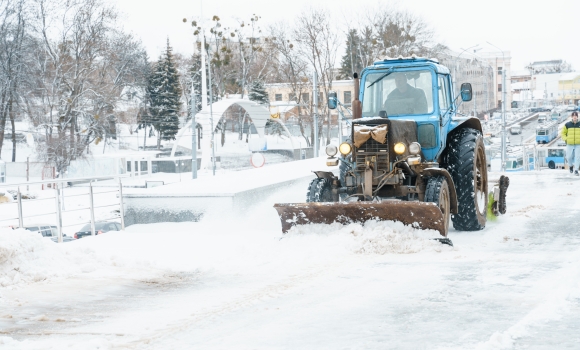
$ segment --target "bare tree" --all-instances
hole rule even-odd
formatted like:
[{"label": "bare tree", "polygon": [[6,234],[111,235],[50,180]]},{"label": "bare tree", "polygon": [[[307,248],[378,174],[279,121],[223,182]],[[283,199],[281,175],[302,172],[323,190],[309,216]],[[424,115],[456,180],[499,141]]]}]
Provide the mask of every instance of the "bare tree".
[{"label": "bare tree", "polygon": [[[273,61],[275,68],[273,82],[277,82],[287,84],[292,94],[297,97],[299,102],[305,102],[302,97],[310,85],[308,75],[308,62],[302,57],[291,36],[288,23],[279,22],[278,24],[269,27],[269,41],[273,50],[276,54]],[[310,107],[306,108],[302,107],[302,103],[300,103],[298,109],[299,111],[297,117],[301,135],[305,138],[307,145],[311,145],[310,138],[305,135],[305,127],[307,123],[311,122],[311,118],[305,119],[303,112],[310,113]]]},{"label": "bare tree", "polygon": [[143,64],[144,51],[139,42],[121,31],[116,23],[117,13],[113,8],[106,5],[100,0],[72,0],[62,3],[50,0],[36,0],[36,19],[34,29],[40,40],[41,45],[36,68],[39,75],[42,92],[40,111],[37,115],[40,123],[47,131],[47,144],[52,147],[39,147],[40,157],[57,167],[57,172],[62,173],[71,161],[82,156],[85,149],[93,142],[107,141],[111,128],[115,108],[124,87],[133,84],[142,84],[143,78],[139,73]]},{"label": "bare tree", "polygon": [[[311,9],[298,16],[296,20],[296,25],[294,29],[293,36],[297,43],[299,53],[308,61],[310,66],[317,75],[319,80],[319,85],[324,93],[322,97],[327,97],[330,90],[332,90],[332,85],[335,75],[335,67],[339,42],[337,31],[332,25],[332,22],[327,12],[321,9]],[[326,119],[327,125],[327,144],[330,139],[331,120],[329,111],[326,104],[318,98],[321,111],[320,115],[325,117],[319,119],[319,127]],[[312,135],[312,140],[318,140],[321,133],[321,128],[319,128],[319,135]]]},{"label": "bare tree", "polygon": [[25,39],[25,4],[24,0],[0,0],[0,156],[4,140],[7,120],[8,118],[11,124],[12,154],[12,161],[16,161],[16,137],[15,114],[20,97],[20,84],[23,79],[24,65],[23,50]]}]

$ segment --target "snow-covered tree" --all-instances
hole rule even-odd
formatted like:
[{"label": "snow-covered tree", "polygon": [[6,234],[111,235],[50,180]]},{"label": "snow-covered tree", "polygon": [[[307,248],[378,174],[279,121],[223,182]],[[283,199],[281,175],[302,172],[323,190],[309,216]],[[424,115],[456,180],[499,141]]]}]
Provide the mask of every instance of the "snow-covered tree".
[{"label": "snow-covered tree", "polygon": [[260,80],[255,80],[251,83],[248,98],[252,101],[268,106],[269,106],[269,99],[264,83]]},{"label": "snow-covered tree", "polygon": [[157,145],[160,149],[161,140],[174,140],[179,128],[179,118],[181,90],[179,80],[179,76],[173,58],[172,49],[168,39],[166,51],[155,65],[147,88],[150,101],[150,105],[151,123],[157,132],[158,140]]}]

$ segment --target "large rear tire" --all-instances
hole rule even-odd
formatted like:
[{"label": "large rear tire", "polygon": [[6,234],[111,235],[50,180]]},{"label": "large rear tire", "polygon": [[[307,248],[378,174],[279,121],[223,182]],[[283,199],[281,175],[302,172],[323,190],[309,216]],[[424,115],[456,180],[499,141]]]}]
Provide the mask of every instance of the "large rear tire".
[{"label": "large rear tire", "polygon": [[444,236],[447,237],[449,228],[450,220],[450,193],[449,186],[444,176],[438,176],[429,178],[427,183],[424,202],[432,202],[436,204],[442,212],[444,223],[445,230],[444,231]]},{"label": "large rear tire", "polygon": [[456,187],[456,191],[458,200],[458,213],[452,216],[453,225],[455,229],[465,231],[474,231],[484,229],[486,222],[486,214],[488,199],[488,183],[485,151],[482,134],[479,131],[471,128],[464,128],[449,137],[448,148],[445,158],[445,163]]},{"label": "large rear tire", "polygon": [[306,202],[333,202],[332,189],[332,183],[331,179],[323,178],[317,178],[312,180],[308,188]]}]

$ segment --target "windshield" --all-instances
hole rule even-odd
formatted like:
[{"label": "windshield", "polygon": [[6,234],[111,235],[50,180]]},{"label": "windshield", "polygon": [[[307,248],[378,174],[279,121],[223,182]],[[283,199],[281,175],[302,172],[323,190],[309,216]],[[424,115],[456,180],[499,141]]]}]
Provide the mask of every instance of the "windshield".
[{"label": "windshield", "polygon": [[399,72],[395,72],[385,76],[385,72],[370,73],[366,77],[364,88],[363,111],[363,116],[367,117],[372,116],[379,116],[381,111],[385,111],[387,116],[406,115],[427,114],[433,112],[432,79],[432,73],[428,70],[416,70],[418,71]]}]

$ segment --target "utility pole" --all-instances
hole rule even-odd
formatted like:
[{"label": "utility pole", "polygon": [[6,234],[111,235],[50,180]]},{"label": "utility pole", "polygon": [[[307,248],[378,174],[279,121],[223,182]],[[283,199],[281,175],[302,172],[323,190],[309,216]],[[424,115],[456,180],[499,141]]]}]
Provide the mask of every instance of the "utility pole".
[{"label": "utility pole", "polygon": [[314,157],[318,157],[319,154],[318,149],[319,144],[318,139],[318,98],[317,79],[317,75],[316,71],[314,71],[313,76],[313,101],[314,105],[313,107],[314,111],[313,116],[313,123],[314,135],[313,139],[314,149]]},{"label": "utility pole", "polygon": [[504,51],[500,49],[496,46],[488,42],[486,42],[490,45],[496,48],[502,52],[502,62],[503,67],[502,72],[502,140],[501,167],[501,171],[505,171],[505,162],[507,158],[506,155],[506,117],[505,113],[506,95],[506,87],[505,83],[506,75],[506,64]]},{"label": "utility pole", "polygon": [[201,55],[202,77],[202,110],[207,107],[207,88],[206,73],[206,69],[208,69],[210,89],[210,103],[209,107],[210,111],[211,138],[212,164],[212,172],[215,176],[215,156],[214,141],[213,118],[213,112],[212,110],[213,98],[211,86],[211,67],[206,67],[206,60],[205,37],[205,33],[203,25],[203,13],[202,2],[200,2],[200,10],[201,18],[200,22],[201,30]]},{"label": "utility pole", "polygon": [[196,118],[196,105],[194,89],[194,83],[192,80],[191,89],[191,99],[190,108],[191,118],[192,140],[192,179],[197,179],[197,151]]},{"label": "utility pole", "polygon": [[210,128],[211,136],[212,160],[212,173],[215,177],[216,165],[215,152],[214,135],[215,137],[213,118],[213,112],[212,108],[213,102],[213,95],[211,86],[212,82],[211,73],[211,68],[208,64],[208,70],[210,89],[210,102],[209,106],[210,112],[210,120],[211,130]]}]

